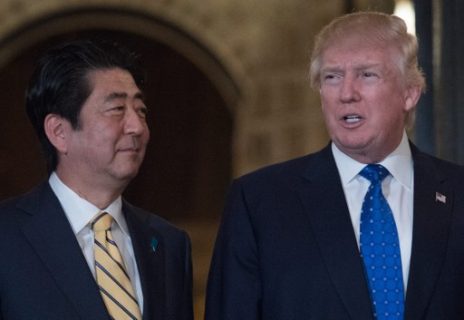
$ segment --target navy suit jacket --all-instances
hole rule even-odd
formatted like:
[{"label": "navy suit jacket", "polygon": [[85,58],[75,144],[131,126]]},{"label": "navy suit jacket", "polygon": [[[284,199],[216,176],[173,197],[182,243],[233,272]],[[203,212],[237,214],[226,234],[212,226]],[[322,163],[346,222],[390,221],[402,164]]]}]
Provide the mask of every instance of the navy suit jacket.
[{"label": "navy suit jacket", "polygon": [[[15,199],[6,201],[0,204],[0,319],[5,320],[59,320],[71,320],[75,319],[96,320],[110,319],[94,279],[64,212],[48,183],[44,183],[30,193]],[[140,276],[144,300],[143,320],[192,320],[192,285],[190,241],[186,233],[177,229],[158,217],[133,206],[123,201],[123,210],[131,236]]]},{"label": "navy suit jacket", "polygon": [[[341,182],[330,147],[326,147],[320,152],[281,164],[271,166],[237,179],[232,185],[215,246],[208,282],[206,313],[206,320],[311,320],[374,320],[366,279]],[[414,165],[414,208],[412,250],[405,309],[405,319],[451,320],[464,318],[464,182],[461,168],[421,153],[412,145]]]}]

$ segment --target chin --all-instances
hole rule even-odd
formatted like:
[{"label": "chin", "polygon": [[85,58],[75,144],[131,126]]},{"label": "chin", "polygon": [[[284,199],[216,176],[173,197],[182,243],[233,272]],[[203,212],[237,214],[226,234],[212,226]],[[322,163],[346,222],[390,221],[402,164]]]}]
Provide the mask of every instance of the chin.
[{"label": "chin", "polygon": [[363,139],[356,138],[352,139],[348,139],[344,138],[346,139],[338,140],[337,145],[338,146],[344,149],[361,149],[365,148],[368,144],[368,142]]},{"label": "chin", "polygon": [[365,150],[369,150],[369,143],[365,141],[361,141],[359,140],[355,141],[351,140],[352,141],[343,141],[341,144],[340,140],[337,144],[337,147],[342,151],[345,153],[350,154],[364,154]]},{"label": "chin", "polygon": [[128,168],[124,170],[120,170],[114,173],[114,176],[120,180],[123,181],[129,181],[136,177],[139,171],[139,170],[138,166],[137,168]]}]

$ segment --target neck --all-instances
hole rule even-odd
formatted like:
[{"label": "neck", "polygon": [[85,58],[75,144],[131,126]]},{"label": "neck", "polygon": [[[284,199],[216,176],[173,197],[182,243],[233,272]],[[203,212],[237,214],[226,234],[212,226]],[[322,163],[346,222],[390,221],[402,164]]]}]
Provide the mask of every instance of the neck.
[{"label": "neck", "polygon": [[351,153],[353,154],[348,154],[350,157],[357,161],[361,163],[368,164],[380,163],[383,160],[389,155],[387,154],[377,154],[379,155],[373,154],[367,154],[357,153],[359,154]]},{"label": "neck", "polygon": [[404,135],[400,135],[396,140],[388,145],[384,145],[380,148],[377,147],[377,145],[368,145],[358,148],[345,148],[342,146],[335,144],[339,150],[351,158],[361,163],[366,164],[370,164],[379,163],[385,159],[397,149],[401,144]]},{"label": "neck", "polygon": [[125,188],[125,186],[112,186],[99,184],[95,181],[88,182],[83,179],[74,175],[70,175],[63,172],[59,170],[56,170],[57,175],[63,183],[77,194],[82,198],[91,203],[97,207],[102,210],[106,208],[120,196]]}]

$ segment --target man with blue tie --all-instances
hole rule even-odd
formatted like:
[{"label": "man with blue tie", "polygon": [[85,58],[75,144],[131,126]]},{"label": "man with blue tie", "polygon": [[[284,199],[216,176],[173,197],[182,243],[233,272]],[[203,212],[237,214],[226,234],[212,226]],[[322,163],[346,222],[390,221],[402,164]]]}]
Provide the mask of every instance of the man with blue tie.
[{"label": "man with blue tie", "polygon": [[134,54],[117,44],[103,41],[78,40],[58,46],[48,51],[39,61],[27,92],[26,103],[27,112],[41,142],[50,174],[49,179],[28,193],[0,203],[0,319],[5,320],[121,319],[192,320],[192,283],[190,241],[187,234],[155,215],[129,204],[120,196],[127,185],[137,174],[143,160],[149,136],[146,114],[147,110],[142,93],[143,73]]},{"label": "man with blue tie", "polygon": [[209,276],[206,311],[206,320],[308,320],[339,320],[410,319],[447,320],[464,318],[464,192],[462,170],[458,166],[422,153],[407,139],[406,128],[412,123],[417,102],[424,88],[424,79],[417,65],[417,39],[407,32],[405,23],[398,17],[376,12],[360,12],[339,17],[326,26],[317,36],[311,61],[310,77],[312,85],[320,94],[323,113],[331,141],[327,147],[314,154],[265,168],[239,178],[233,182],[217,238]]}]

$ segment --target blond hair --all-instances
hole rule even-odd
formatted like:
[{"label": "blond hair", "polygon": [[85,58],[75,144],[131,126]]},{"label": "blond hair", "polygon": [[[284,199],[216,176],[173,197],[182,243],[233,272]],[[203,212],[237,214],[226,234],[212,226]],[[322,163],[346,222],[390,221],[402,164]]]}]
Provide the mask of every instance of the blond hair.
[{"label": "blond hair", "polygon": [[322,29],[316,37],[314,47],[311,58],[310,71],[310,76],[311,86],[317,90],[320,85],[320,74],[322,61],[322,57],[326,49],[335,44],[340,40],[349,36],[355,36],[361,38],[367,42],[380,43],[397,49],[399,56],[397,60],[398,66],[404,77],[407,86],[418,86],[423,92],[425,89],[425,79],[418,65],[417,57],[418,45],[417,38],[413,35],[408,33],[405,22],[399,17],[378,12],[357,12],[338,17]]}]

